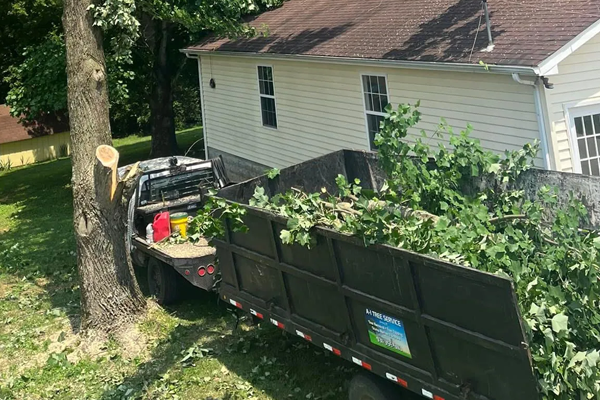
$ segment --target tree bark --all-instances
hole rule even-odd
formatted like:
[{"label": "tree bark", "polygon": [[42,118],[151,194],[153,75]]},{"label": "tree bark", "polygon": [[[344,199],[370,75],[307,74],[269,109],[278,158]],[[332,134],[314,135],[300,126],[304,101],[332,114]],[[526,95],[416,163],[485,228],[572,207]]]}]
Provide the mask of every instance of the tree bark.
[{"label": "tree bark", "polygon": [[152,146],[151,157],[159,157],[178,154],[178,147],[175,132],[175,119],[173,105],[173,72],[171,69],[168,58],[169,32],[170,28],[168,22],[159,20],[152,20],[150,30],[153,40],[153,78],[152,92],[150,102]]},{"label": "tree bark", "polygon": [[68,103],[72,149],[72,183],[74,202],[74,225],[77,247],[77,257],[81,296],[81,326],[83,330],[96,329],[110,332],[122,323],[131,321],[145,309],[146,303],[135,278],[125,240],[126,228],[126,203],[130,194],[125,182],[116,184],[113,191],[112,167],[109,180],[106,176],[106,167],[100,168],[96,152],[100,145],[111,145],[111,138],[105,61],[100,28],[93,26],[92,16],[87,10],[93,0],[64,0],[63,22],[67,59],[68,91]]}]

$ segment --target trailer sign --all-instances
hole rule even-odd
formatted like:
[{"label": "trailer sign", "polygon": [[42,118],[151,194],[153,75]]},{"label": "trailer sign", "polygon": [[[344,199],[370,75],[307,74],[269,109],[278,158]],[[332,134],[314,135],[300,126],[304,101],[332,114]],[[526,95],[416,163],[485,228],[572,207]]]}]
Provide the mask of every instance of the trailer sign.
[{"label": "trailer sign", "polygon": [[366,317],[368,328],[369,338],[371,343],[406,357],[412,358],[408,344],[403,322],[402,321],[378,312],[366,308]]}]

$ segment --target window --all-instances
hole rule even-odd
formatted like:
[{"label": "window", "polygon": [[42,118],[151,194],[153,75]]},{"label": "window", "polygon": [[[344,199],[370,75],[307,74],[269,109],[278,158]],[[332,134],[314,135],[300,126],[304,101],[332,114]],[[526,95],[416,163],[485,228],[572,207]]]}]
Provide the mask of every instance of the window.
[{"label": "window", "polygon": [[387,85],[385,76],[363,75],[362,79],[365,107],[367,129],[370,143],[371,151],[376,149],[374,142],[375,136],[379,131],[380,125],[386,116],[385,107],[389,104],[388,97]]},{"label": "window", "polygon": [[600,176],[600,110],[597,106],[594,112],[587,107],[573,113],[574,138],[576,142],[575,146],[579,157],[580,169],[578,172],[588,175]]},{"label": "window", "polygon": [[273,78],[273,71],[272,67],[266,66],[258,66],[258,77],[261,108],[263,126],[277,128],[277,118],[275,98]]}]

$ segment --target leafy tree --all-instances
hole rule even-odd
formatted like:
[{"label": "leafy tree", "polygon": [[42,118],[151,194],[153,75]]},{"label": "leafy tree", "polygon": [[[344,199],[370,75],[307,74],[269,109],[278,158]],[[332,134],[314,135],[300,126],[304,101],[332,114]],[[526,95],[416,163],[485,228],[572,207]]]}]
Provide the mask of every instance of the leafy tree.
[{"label": "leafy tree", "polygon": [[[252,35],[253,31],[240,22],[244,15],[279,4],[281,0],[183,0],[172,2],[161,0],[138,0],[136,4],[137,10],[134,14],[140,22],[139,28],[133,20],[128,20],[124,23],[112,20],[107,21],[100,15],[108,9],[125,8],[125,12],[131,11],[129,2],[111,3],[107,0],[104,7],[97,10],[103,25],[117,25],[122,33],[115,38],[129,37],[139,32],[141,38],[138,42],[137,51],[145,51],[148,66],[150,66],[149,82],[151,82],[150,109],[150,123],[152,139],[152,156],[163,156],[177,152],[175,113],[173,92],[182,77],[198,76],[194,74],[181,74],[189,64],[179,50],[200,39],[208,30],[220,35]],[[188,81],[184,84],[197,88],[197,83]]]},{"label": "leafy tree", "polygon": [[25,59],[21,64],[8,67],[5,82],[11,87],[6,97],[6,101],[11,107],[11,114],[15,116],[24,116],[25,121],[35,119],[44,114],[63,111],[67,108],[67,95],[65,63],[65,50],[63,38],[54,33],[50,33],[41,43],[25,49],[23,53]]},{"label": "leafy tree", "polygon": [[[105,48],[111,111],[111,125],[115,136],[148,131],[152,134],[152,156],[160,156],[177,153],[175,129],[200,122],[200,106],[196,65],[185,58],[178,50],[201,39],[210,31],[220,35],[252,35],[253,31],[240,22],[243,16],[277,5],[282,0],[182,0],[173,2],[165,0],[105,0],[91,5],[90,9],[96,26],[102,29],[105,35]],[[26,119],[34,119],[45,113],[64,110],[66,103],[66,78],[64,72],[64,47],[60,42],[60,28],[50,24],[48,28],[40,27],[42,36],[31,42],[24,43],[22,57],[12,63],[4,82],[11,88],[6,101],[12,107],[14,115],[24,115]],[[54,0],[59,8],[60,0]]]},{"label": "leafy tree", "polygon": [[[52,32],[56,33],[60,29],[62,8],[62,0],[7,0],[0,2],[0,55],[0,76],[4,76],[9,68],[20,64],[29,56],[23,53],[29,47],[37,45],[44,41],[47,35]],[[0,103],[6,96],[9,89],[9,83],[0,79]]]}]

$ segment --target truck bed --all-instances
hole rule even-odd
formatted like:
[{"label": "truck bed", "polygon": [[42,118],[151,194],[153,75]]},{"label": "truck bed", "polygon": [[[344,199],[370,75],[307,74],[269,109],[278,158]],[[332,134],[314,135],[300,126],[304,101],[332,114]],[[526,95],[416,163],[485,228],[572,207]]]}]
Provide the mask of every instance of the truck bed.
[{"label": "truck bed", "polygon": [[209,245],[205,239],[201,239],[198,244],[187,242],[179,244],[161,243],[156,243],[150,244],[143,238],[136,235],[133,238],[132,243],[137,249],[166,263],[177,268],[184,267],[193,267],[199,265],[199,260],[208,257],[214,257],[216,253],[215,248]]}]

